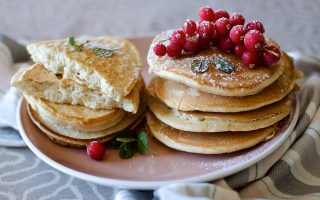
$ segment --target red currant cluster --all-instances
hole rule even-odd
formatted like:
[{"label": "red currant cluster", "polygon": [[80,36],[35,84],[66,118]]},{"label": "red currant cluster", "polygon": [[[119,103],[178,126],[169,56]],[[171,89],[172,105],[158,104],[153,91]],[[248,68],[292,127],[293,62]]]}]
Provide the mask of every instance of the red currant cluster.
[{"label": "red currant cluster", "polygon": [[245,19],[241,14],[233,13],[230,17],[227,11],[223,10],[214,11],[211,7],[201,7],[198,14],[200,19],[197,23],[189,19],[184,22],[181,29],[173,31],[169,43],[165,45],[161,42],[157,43],[153,48],[154,53],[158,56],[163,56],[166,54],[170,57],[174,57],[182,54],[183,53],[195,53],[202,49],[205,49],[211,46],[217,46],[222,50],[229,53],[233,53],[242,58],[244,64],[252,67],[261,62],[266,65],[270,65],[276,62],[280,59],[280,50],[276,47],[272,45],[266,45],[264,36],[263,34],[265,31],[262,23],[257,21],[251,21],[245,26]]}]

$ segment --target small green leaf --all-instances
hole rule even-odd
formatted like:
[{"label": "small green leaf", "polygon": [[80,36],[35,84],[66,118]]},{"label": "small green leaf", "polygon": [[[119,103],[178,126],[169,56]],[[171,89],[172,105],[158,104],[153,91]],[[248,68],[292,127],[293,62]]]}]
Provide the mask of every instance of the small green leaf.
[{"label": "small green leaf", "polygon": [[220,57],[215,57],[213,61],[215,65],[217,70],[227,73],[232,73],[234,70],[233,65],[231,63],[224,59]]},{"label": "small green leaf", "polygon": [[207,59],[203,59],[201,60],[197,59],[193,61],[191,65],[191,68],[193,72],[198,73],[202,73],[206,72],[209,68],[209,63]]},{"label": "small green leaf", "polygon": [[76,42],[75,38],[74,37],[70,37],[69,40],[69,44],[74,47],[76,51],[82,51],[84,47],[85,43],[78,45]]},{"label": "small green leaf", "polygon": [[148,150],[148,145],[147,134],[143,131],[138,135],[137,140],[137,148],[140,153],[145,154]]},{"label": "small green leaf", "polygon": [[76,46],[75,38],[74,37],[70,37],[69,40],[69,44],[74,47]]},{"label": "small green leaf", "polygon": [[107,57],[105,58],[110,57],[111,57],[113,53],[112,50],[109,50],[101,48],[96,47],[94,48],[93,49],[94,54],[101,57]]},{"label": "small green leaf", "polygon": [[122,143],[123,142],[118,141],[117,138],[132,137],[134,138],[136,134],[135,133],[134,131],[130,130],[125,130],[121,131],[114,136],[112,137],[111,141],[111,145],[115,147],[119,147]]},{"label": "small green leaf", "polygon": [[116,140],[123,143],[132,142],[136,140],[134,137],[119,137],[117,138],[116,139]]},{"label": "small green leaf", "polygon": [[130,143],[122,143],[120,146],[119,154],[120,158],[125,159],[127,159],[133,156],[134,152],[134,143],[132,142],[128,142]]}]

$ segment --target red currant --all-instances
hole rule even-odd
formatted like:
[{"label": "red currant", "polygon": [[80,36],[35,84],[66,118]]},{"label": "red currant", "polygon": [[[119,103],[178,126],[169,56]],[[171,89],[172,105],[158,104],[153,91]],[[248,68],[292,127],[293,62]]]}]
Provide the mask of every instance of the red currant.
[{"label": "red currant", "polygon": [[202,21],[199,25],[198,30],[198,34],[203,37],[211,37],[211,35],[215,32],[215,28],[214,24],[209,21]]},{"label": "red currant", "polygon": [[265,39],[263,35],[260,31],[254,30],[250,30],[245,34],[244,41],[245,46],[248,50],[252,51],[256,51],[262,49],[265,44]]},{"label": "red currant", "polygon": [[231,26],[240,25],[244,25],[245,21],[245,19],[242,15],[237,13],[233,13],[230,17],[229,19]]},{"label": "red currant", "polygon": [[241,57],[244,64],[250,67],[254,67],[255,65],[259,64],[261,59],[260,58],[260,54],[258,52],[245,50],[242,55]]},{"label": "red currant", "polygon": [[223,18],[219,18],[215,23],[215,26],[217,31],[219,34],[220,35],[225,36],[223,35],[228,35],[231,28],[231,27],[230,23],[228,19],[224,17],[221,17]]},{"label": "red currant", "polygon": [[262,33],[266,32],[265,31],[264,27],[262,23],[258,21],[253,21],[249,22],[246,26],[246,28],[248,31],[253,30],[257,30],[261,32]]},{"label": "red currant", "polygon": [[167,46],[167,55],[170,57],[174,57],[180,55],[182,51],[182,47],[178,44],[173,42],[170,42]]},{"label": "red currant", "polygon": [[241,57],[243,53],[246,49],[242,44],[236,44],[234,47],[234,51],[235,55],[238,55],[236,56]]},{"label": "red currant", "polygon": [[219,48],[224,51],[230,53],[233,51],[234,47],[234,45],[230,38],[227,36],[223,36],[225,37],[220,38],[219,43]]},{"label": "red currant", "polygon": [[213,9],[207,6],[205,7],[201,7],[198,14],[200,19],[200,20],[213,21],[214,21],[215,17],[215,13],[214,13]]},{"label": "red currant", "polygon": [[227,11],[223,10],[217,10],[215,13],[215,21],[219,19],[224,17],[228,19],[229,19],[229,13]]},{"label": "red currant", "polygon": [[265,65],[273,65],[271,64],[275,63],[280,60],[281,53],[279,49],[276,47],[272,45],[267,45],[263,48],[262,55],[262,60]]},{"label": "red currant", "polygon": [[175,43],[181,46],[183,46],[184,45],[186,41],[186,37],[184,32],[181,30],[175,30],[174,32],[173,30],[170,41],[173,43]]},{"label": "red currant", "polygon": [[215,30],[212,35],[211,38],[211,42],[212,46],[216,46],[219,42],[219,39],[220,37],[216,29]]},{"label": "red currant", "polygon": [[202,48],[204,48],[204,49],[209,47],[211,40],[211,38],[207,36],[199,35],[199,43]]},{"label": "red currant", "polygon": [[192,35],[190,36],[194,35],[197,29],[197,25],[196,24],[193,20],[188,19],[183,23],[182,28],[185,34]]},{"label": "red currant", "polygon": [[186,42],[184,46],[183,45],[183,49],[187,52],[197,52],[199,49],[199,35],[197,34],[193,36],[187,36],[186,38]]},{"label": "red currant", "polygon": [[243,42],[244,38],[245,35],[247,31],[246,30],[244,26],[242,25],[235,25],[230,31],[229,36],[230,38],[233,42],[238,44]]},{"label": "red currant", "polygon": [[158,44],[154,45],[153,50],[155,54],[155,55],[160,56],[164,56],[166,54],[167,50],[166,46],[165,45],[161,43],[156,43]]},{"label": "red currant", "polygon": [[102,160],[104,156],[105,152],[105,148],[104,146],[101,142],[97,141],[92,141],[87,147],[87,152],[88,156],[95,160]]}]

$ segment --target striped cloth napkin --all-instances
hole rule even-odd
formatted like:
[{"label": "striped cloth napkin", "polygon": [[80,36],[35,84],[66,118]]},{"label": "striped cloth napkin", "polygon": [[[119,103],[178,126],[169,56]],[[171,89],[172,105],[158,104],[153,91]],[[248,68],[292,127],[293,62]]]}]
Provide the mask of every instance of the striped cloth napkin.
[{"label": "striped cloth napkin", "polygon": [[[187,200],[194,199],[198,200],[221,199],[314,199],[320,199],[320,106],[320,59],[305,57],[295,53],[289,54],[295,58],[296,67],[304,71],[305,77],[298,81],[300,88],[298,95],[301,104],[299,120],[294,130],[284,144],[272,154],[256,164],[238,173],[224,179],[216,181],[212,183],[182,183],[164,186],[155,191],[138,191],[119,189],[115,191],[115,200],[137,200],[150,199],[163,200],[178,199]],[[12,67],[14,62],[25,61],[29,58],[24,48],[9,38],[0,35],[0,90],[0,145],[7,146],[22,146],[24,145],[16,131],[8,127],[16,128],[15,115],[16,103],[21,94],[13,89],[9,89],[8,81],[15,70]],[[9,137],[11,141],[17,141],[17,143],[8,143]]]}]

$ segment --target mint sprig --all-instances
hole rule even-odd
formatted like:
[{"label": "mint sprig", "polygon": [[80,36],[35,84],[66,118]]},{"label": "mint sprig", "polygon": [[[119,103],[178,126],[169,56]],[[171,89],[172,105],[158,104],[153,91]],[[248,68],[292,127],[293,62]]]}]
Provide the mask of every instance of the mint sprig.
[{"label": "mint sprig", "polygon": [[76,51],[81,51],[84,49],[84,45],[87,43],[85,43],[78,45],[76,42],[75,38],[74,37],[70,37],[69,40],[69,44],[74,47]]},{"label": "mint sprig", "polygon": [[231,74],[234,70],[234,68],[232,64],[228,61],[220,57],[215,57],[213,60],[213,61],[215,65],[217,70],[227,73]]},{"label": "mint sprig", "polygon": [[143,131],[137,134],[133,131],[129,130],[123,130],[114,136],[111,140],[111,145],[117,148],[119,148],[119,157],[123,159],[127,159],[132,157],[134,154],[135,150],[136,150],[142,154],[145,154],[148,150],[148,145],[147,134]]}]

